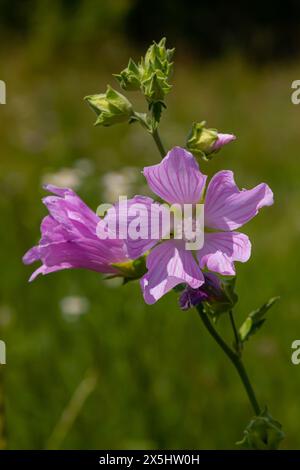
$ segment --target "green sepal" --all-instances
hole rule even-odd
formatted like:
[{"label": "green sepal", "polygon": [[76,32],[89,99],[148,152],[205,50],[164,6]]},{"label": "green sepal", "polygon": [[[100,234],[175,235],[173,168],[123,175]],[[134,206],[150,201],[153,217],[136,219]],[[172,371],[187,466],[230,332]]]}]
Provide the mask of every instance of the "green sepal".
[{"label": "green sepal", "polygon": [[[205,300],[202,302],[203,306],[203,311],[211,317],[214,322],[216,322],[222,314],[226,313],[233,308],[236,303],[237,303],[238,297],[234,290],[235,288],[236,277],[231,277],[225,276],[220,278],[221,287],[220,291],[216,292],[212,291],[210,297],[209,295],[209,300]],[[207,294],[210,294],[209,290]]]},{"label": "green sepal", "polygon": [[216,141],[218,137],[218,131],[215,129],[205,127],[207,121],[202,121],[200,122],[194,122],[190,131],[187,137],[186,146],[189,151],[196,157],[201,159],[208,160],[212,158],[213,146]]},{"label": "green sepal", "polygon": [[118,270],[117,276],[122,276],[124,279],[124,284],[132,280],[140,279],[147,271],[146,262],[146,255],[141,256],[141,257],[134,260],[130,260],[125,262],[117,263],[113,263],[112,266]]},{"label": "green sepal", "polygon": [[[173,68],[173,63],[171,62],[175,49],[166,49],[166,39],[164,38],[158,43],[154,42],[148,49],[144,58],[142,58],[139,64],[139,67],[141,79],[141,90],[145,96],[149,104],[159,102],[163,102],[165,97],[170,91],[172,87],[169,83]],[[161,106],[156,109],[158,121],[162,110]]]},{"label": "green sepal", "polygon": [[114,75],[122,89],[126,90],[127,91],[136,91],[140,89],[141,83],[141,71],[139,66],[130,58],[128,64],[128,66],[118,74],[114,74]]},{"label": "green sepal", "polygon": [[168,84],[166,76],[159,71],[155,70],[151,74],[142,80],[142,91],[146,98],[149,103],[156,102],[161,102],[164,100],[165,96],[171,89],[171,85]]},{"label": "green sepal", "polygon": [[93,110],[96,112],[97,118],[95,125],[111,126],[118,123],[125,122],[129,121],[133,113],[133,109],[131,104],[127,98],[123,95],[118,92],[108,85],[107,88],[106,93],[87,96],[85,99]]}]

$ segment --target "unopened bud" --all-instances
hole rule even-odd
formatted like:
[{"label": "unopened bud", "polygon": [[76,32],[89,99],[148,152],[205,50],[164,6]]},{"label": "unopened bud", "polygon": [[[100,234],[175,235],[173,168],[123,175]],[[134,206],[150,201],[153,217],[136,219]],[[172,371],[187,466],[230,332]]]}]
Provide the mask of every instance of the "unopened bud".
[{"label": "unopened bud", "polygon": [[209,159],[211,154],[215,153],[222,147],[237,138],[232,134],[226,134],[218,133],[217,129],[205,128],[206,122],[202,120],[202,122],[193,124],[192,128],[188,137],[186,145],[189,151],[193,153],[195,157],[201,157],[205,159]]},{"label": "unopened bud", "polygon": [[133,109],[131,104],[126,97],[119,93],[108,85],[106,93],[87,96],[85,99],[98,116],[95,125],[110,126],[119,123],[129,121],[133,113]]}]

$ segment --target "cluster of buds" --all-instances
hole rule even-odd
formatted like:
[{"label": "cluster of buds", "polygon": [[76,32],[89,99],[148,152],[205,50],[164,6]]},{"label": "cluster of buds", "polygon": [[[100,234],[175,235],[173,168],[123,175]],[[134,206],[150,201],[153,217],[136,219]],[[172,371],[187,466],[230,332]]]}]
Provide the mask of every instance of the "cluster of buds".
[{"label": "cluster of buds", "polygon": [[212,155],[221,149],[225,145],[235,140],[237,138],[232,134],[226,134],[220,133],[215,129],[205,127],[206,121],[192,123],[192,127],[187,139],[186,146],[189,151],[191,151],[196,158],[202,158],[206,160],[211,159]]},{"label": "cluster of buds", "polygon": [[[171,89],[169,82],[172,70],[173,63],[171,61],[175,49],[166,49],[166,39],[164,38],[158,43],[154,42],[148,49],[145,55],[137,65],[131,58],[127,67],[118,74],[114,75],[122,89],[126,91],[141,91],[145,97],[147,101],[153,117],[153,122],[147,120],[146,127],[150,132],[158,125],[162,110],[165,106],[164,99]],[[145,116],[140,113],[135,113],[130,102],[125,96],[108,86],[106,93],[87,96],[85,99],[98,116],[95,125],[110,126],[117,123],[138,121],[145,127]]]},{"label": "cluster of buds", "polygon": [[173,62],[172,64],[171,60],[174,53],[174,49],[166,49],[166,39],[164,38],[158,43],[154,42],[148,49],[144,57],[142,57],[140,62],[137,64],[130,58],[128,65],[125,69],[115,76],[119,82],[121,88],[127,91],[141,90],[150,105],[157,102],[163,102],[166,95],[171,90],[171,86],[168,82],[171,75]]}]

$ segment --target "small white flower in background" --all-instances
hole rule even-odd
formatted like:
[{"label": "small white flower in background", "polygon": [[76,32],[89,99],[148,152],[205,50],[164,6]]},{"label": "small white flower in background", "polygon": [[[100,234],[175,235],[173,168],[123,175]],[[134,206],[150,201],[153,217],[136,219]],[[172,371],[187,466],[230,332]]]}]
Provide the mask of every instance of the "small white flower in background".
[{"label": "small white flower in background", "polygon": [[75,160],[74,167],[67,167],[63,168],[56,172],[50,173],[46,173],[42,178],[42,184],[51,184],[55,186],[64,187],[68,187],[74,190],[79,188],[83,182],[84,178],[90,175],[93,171],[93,164],[90,160],[86,158]]},{"label": "small white flower in background", "polygon": [[57,172],[53,173],[46,173],[42,178],[42,184],[51,184],[55,186],[62,187],[68,187],[74,190],[78,189],[81,185],[83,176],[81,171],[79,169],[69,168],[63,168]]},{"label": "small white flower in background", "polygon": [[103,175],[101,179],[101,183],[103,190],[103,194],[104,200],[109,202],[113,202],[118,198],[120,194],[129,196],[133,194],[137,184],[140,174],[140,170],[135,167],[126,167],[116,172],[109,172]]},{"label": "small white flower in background", "polygon": [[87,313],[88,310],[90,305],[88,300],[86,297],[74,296],[67,296],[60,300],[60,307],[63,315],[69,319],[76,318],[83,314]]},{"label": "small white flower in background", "polygon": [[82,177],[88,176],[92,174],[94,170],[94,165],[92,161],[90,159],[86,158],[81,158],[77,160],[76,160],[74,165],[75,169],[81,173]]}]

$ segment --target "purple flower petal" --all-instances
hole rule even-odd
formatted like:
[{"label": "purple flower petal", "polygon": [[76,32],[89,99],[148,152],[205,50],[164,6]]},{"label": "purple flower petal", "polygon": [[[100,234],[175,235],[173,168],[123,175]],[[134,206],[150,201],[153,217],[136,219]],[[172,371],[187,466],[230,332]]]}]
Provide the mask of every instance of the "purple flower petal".
[{"label": "purple flower petal", "polygon": [[191,252],[185,249],[184,241],[179,240],[169,240],[163,242],[152,250],[147,259],[147,265],[148,271],[141,280],[141,285],[146,303],[150,304],[154,303],[178,284],[182,283],[186,283],[195,289],[204,283],[204,277]]},{"label": "purple flower petal", "polygon": [[33,272],[29,279],[29,282],[31,282],[36,279],[39,275],[45,275],[54,272],[60,271],[60,270],[72,268],[73,267],[67,264],[68,263],[63,263],[63,264],[50,267],[44,266],[46,265],[41,265],[38,269]]},{"label": "purple flower petal", "polygon": [[123,240],[100,240],[97,235],[97,225],[102,221],[71,189],[48,186],[58,196],[47,196],[44,201],[51,214],[44,218],[41,224],[41,239],[38,245],[29,250],[23,257],[23,263],[29,264],[40,259],[43,265],[32,274],[30,281],[40,274],[45,274],[63,269],[76,268],[83,268],[105,273],[114,273],[118,271],[110,264],[129,260]]},{"label": "purple flower petal", "polygon": [[164,200],[171,204],[176,203],[182,204],[185,203],[199,203],[207,177],[200,172],[198,164],[191,153],[180,147],[174,147],[159,164],[147,167],[145,167],[143,172],[152,191]]},{"label": "purple flower petal", "polygon": [[40,256],[38,247],[35,246],[33,247],[27,251],[23,257],[23,263],[27,265],[27,264],[31,264],[34,262],[39,260]]},{"label": "purple flower petal", "polygon": [[251,252],[251,243],[247,235],[237,232],[218,232],[214,233],[205,233],[205,240],[203,248],[197,252],[197,256],[201,270],[206,267],[211,271],[224,275],[235,275],[234,261],[246,262],[250,258]]},{"label": "purple flower petal", "polygon": [[267,184],[262,183],[250,190],[239,190],[235,183],[232,171],[220,171],[212,178],[208,186],[205,201],[205,225],[208,227],[221,230],[233,230],[240,227],[253,218],[262,207],[273,205],[273,193]]},{"label": "purple flower petal", "polygon": [[181,294],[179,300],[179,305],[182,310],[187,310],[195,306],[204,301],[208,301],[215,300],[222,297],[223,293],[221,289],[221,285],[220,281],[218,277],[212,273],[203,273],[205,282],[200,287],[195,289],[187,286]]},{"label": "purple flower petal", "polygon": [[216,151],[218,150],[229,143],[235,140],[236,140],[236,136],[232,134],[230,134],[218,133],[217,139],[214,143],[211,148],[211,151]]},{"label": "purple flower petal", "polygon": [[104,220],[112,230],[115,228],[118,236],[120,235],[120,231],[122,228],[127,239],[124,239],[130,259],[135,259],[144,254],[170,232],[170,228],[167,224],[163,223],[163,220],[167,221],[170,220],[168,208],[164,205],[157,203],[151,198],[138,195],[129,200],[125,200],[117,204],[112,208],[108,210]]}]

